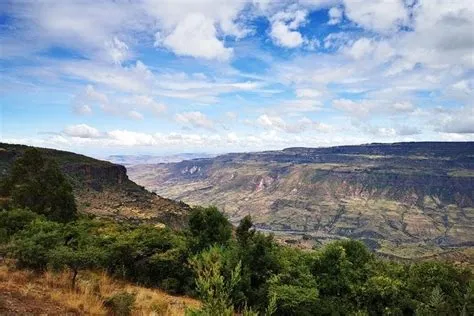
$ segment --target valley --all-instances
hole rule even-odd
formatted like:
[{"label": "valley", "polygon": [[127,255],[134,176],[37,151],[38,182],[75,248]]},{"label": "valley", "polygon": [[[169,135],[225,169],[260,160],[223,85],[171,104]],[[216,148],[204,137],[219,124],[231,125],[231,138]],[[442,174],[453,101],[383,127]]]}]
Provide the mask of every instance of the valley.
[{"label": "valley", "polygon": [[463,258],[474,244],[474,143],[425,143],[376,144],[325,148],[290,148],[278,151],[232,154],[165,164],[151,164],[128,166],[128,172],[131,179],[158,194],[193,205],[215,205],[225,213],[234,224],[247,215],[251,215],[256,227],[261,230],[274,232],[283,242],[304,248],[321,245],[333,240],[347,237],[362,240],[372,249],[384,255],[405,258],[435,256],[451,254],[454,248]]}]

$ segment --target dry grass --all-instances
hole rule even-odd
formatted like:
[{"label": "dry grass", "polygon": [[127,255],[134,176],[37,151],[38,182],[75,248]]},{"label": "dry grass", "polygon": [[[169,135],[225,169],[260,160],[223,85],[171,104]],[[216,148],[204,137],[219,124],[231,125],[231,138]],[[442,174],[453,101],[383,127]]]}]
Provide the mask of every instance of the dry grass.
[{"label": "dry grass", "polygon": [[57,273],[49,272],[40,275],[24,270],[18,270],[6,264],[1,264],[0,269],[0,290],[15,293],[20,295],[53,301],[73,314],[106,315],[107,311],[103,304],[105,299],[119,292],[135,293],[136,301],[133,315],[184,315],[186,309],[199,307],[199,301],[186,297],[173,296],[159,290],[136,286],[122,281],[116,280],[104,273],[86,272],[79,275],[75,291],[70,288],[70,274],[66,272]]}]

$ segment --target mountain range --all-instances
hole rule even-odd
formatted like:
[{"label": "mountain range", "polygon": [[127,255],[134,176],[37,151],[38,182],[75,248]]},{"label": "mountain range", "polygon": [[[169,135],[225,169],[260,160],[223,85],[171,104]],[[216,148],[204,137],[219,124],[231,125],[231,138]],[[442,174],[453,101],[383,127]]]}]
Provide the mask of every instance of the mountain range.
[{"label": "mountain range", "polygon": [[288,148],[283,150],[248,153],[232,153],[210,158],[193,159],[174,163],[134,165],[127,168],[131,179],[157,194],[193,205],[215,205],[225,213],[234,224],[247,215],[251,215],[257,229],[273,232],[284,242],[301,247],[313,247],[331,240],[348,237],[363,240],[369,247],[382,254],[404,258],[434,256],[452,251],[472,255],[474,243],[474,142],[414,142],[412,143],[373,144],[324,148]]}]

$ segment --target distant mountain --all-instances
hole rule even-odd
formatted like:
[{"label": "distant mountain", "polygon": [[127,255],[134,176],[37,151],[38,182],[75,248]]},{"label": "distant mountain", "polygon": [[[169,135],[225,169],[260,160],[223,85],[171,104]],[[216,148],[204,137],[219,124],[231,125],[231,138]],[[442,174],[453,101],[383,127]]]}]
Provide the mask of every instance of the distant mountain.
[{"label": "distant mountain", "polygon": [[189,160],[175,163],[133,166],[128,169],[132,180],[159,194],[188,203],[205,205],[214,204],[224,211],[235,224],[248,213],[260,229],[276,232],[283,240],[302,246],[311,246],[344,237],[358,238],[380,253],[402,257],[410,257],[434,255],[452,248],[473,250],[474,243],[474,142],[415,142],[413,143],[377,144],[323,148],[290,148],[279,151],[228,154],[211,158]]},{"label": "distant mountain", "polygon": [[[126,168],[123,166],[73,153],[50,149],[38,148],[46,157],[55,159],[73,186],[79,211],[121,220],[146,222],[158,224],[163,224],[173,227],[181,227],[190,209],[188,205],[164,198],[148,191],[128,178]],[[8,169],[16,158],[21,156],[28,146],[0,143],[0,179],[8,173]]]},{"label": "distant mountain", "polygon": [[104,158],[104,160],[109,161],[113,163],[120,164],[126,166],[141,164],[146,164],[169,163],[180,162],[184,160],[187,160],[199,158],[209,158],[217,156],[215,155],[203,153],[179,153],[181,154],[167,155],[162,156],[150,155],[112,155]]}]

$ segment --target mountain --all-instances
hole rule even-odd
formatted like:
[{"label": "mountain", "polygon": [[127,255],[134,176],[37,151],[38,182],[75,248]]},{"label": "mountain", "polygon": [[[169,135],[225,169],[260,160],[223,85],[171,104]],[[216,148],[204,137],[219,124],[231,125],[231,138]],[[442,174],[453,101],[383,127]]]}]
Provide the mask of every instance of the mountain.
[{"label": "mountain", "polygon": [[[55,160],[73,185],[74,192],[79,211],[121,220],[136,221],[144,221],[157,224],[163,224],[173,227],[181,227],[190,209],[188,205],[164,198],[148,191],[128,178],[126,168],[123,166],[77,154],[68,152],[42,148],[37,148],[44,156]],[[21,156],[28,146],[0,143],[0,179],[6,175],[10,166],[17,157]]]},{"label": "mountain", "polygon": [[225,212],[234,224],[249,213],[259,229],[271,231],[287,242],[306,247],[317,245],[329,240],[350,237],[362,240],[375,251],[391,256],[406,257],[429,256],[456,249],[466,249],[471,252],[474,241],[474,142],[415,142],[411,143],[377,144],[323,148],[289,148],[279,151],[228,154],[206,159],[196,159],[174,163],[132,166],[128,170],[132,180],[159,194],[191,204],[215,205]]},{"label": "mountain", "polygon": [[181,154],[167,155],[162,156],[150,155],[111,155],[104,158],[104,160],[114,163],[126,166],[141,164],[147,164],[166,163],[179,162],[185,160],[200,158],[210,158],[216,156],[211,154],[201,153],[179,153]]}]

